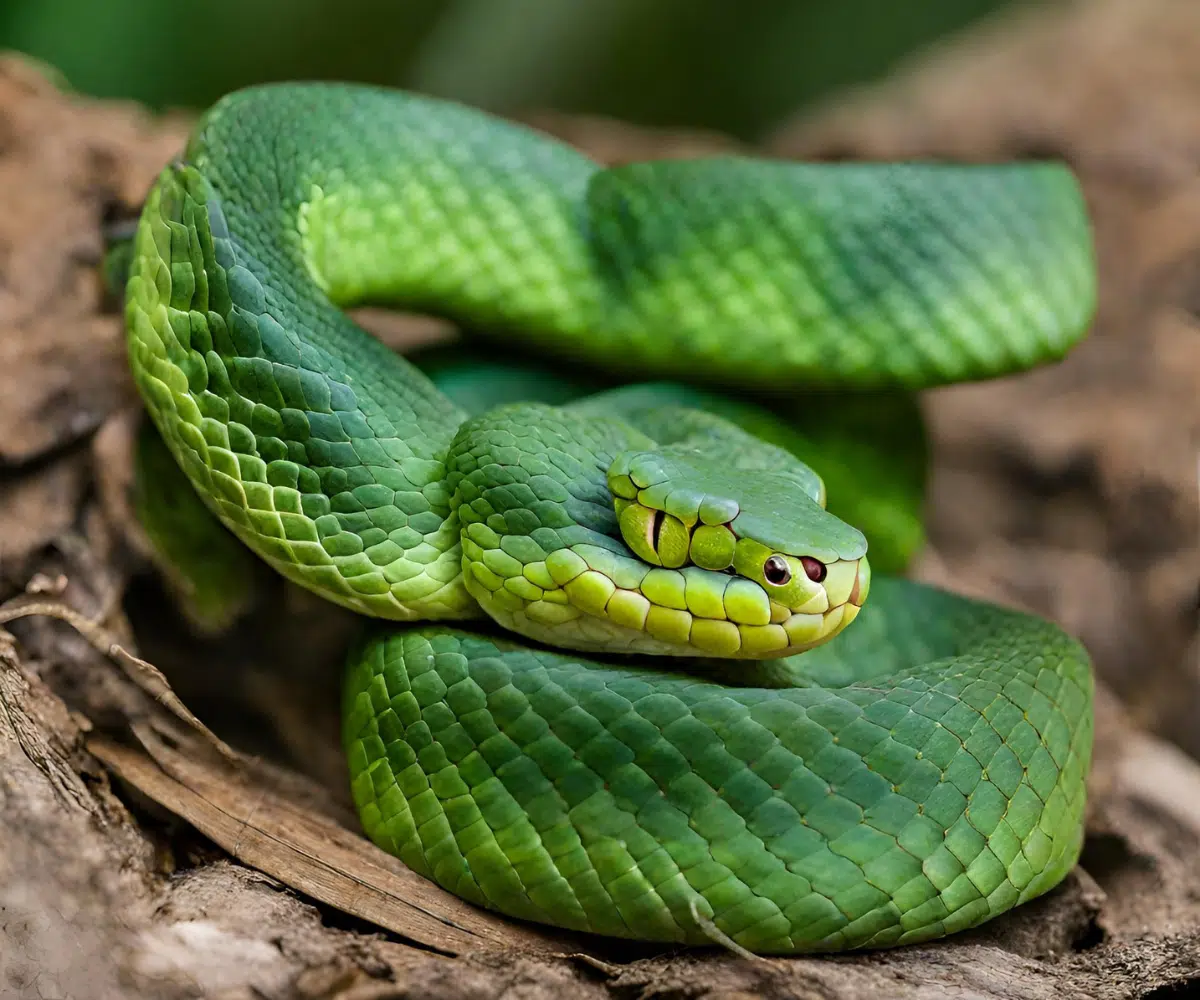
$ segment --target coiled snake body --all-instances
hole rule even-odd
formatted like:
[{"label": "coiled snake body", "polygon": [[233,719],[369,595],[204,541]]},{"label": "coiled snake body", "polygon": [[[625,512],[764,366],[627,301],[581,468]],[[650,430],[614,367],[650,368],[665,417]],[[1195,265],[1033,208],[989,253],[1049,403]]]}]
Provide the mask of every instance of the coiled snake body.
[{"label": "coiled snake body", "polygon": [[1063,354],[1085,331],[1096,299],[1088,224],[1074,179],[1059,166],[812,165],[731,157],[602,168],[553,139],[456,105],[371,88],[314,84],[259,87],[226,97],[201,120],[182,160],[163,171],[142,210],[127,290],[128,348],[137,383],[160,434],[206,504],[237,537],[288,578],[362,614],[404,623],[368,637],[346,670],[344,726],[353,790],[367,834],[410,866],[466,899],[520,918],[623,937],[695,944],[720,936],[758,953],[831,950],[922,941],[977,924],[1055,886],[1078,858],[1091,738],[1091,673],[1083,648],[1050,623],[902,580],[869,576],[864,535],[825,509],[825,485],[807,465],[677,383],[620,388],[558,406],[513,402],[471,415],[349,319],[345,307],[370,303],[441,313],[500,342],[598,368],[733,389],[793,393],[798,407],[830,405],[825,389],[912,389],[1020,370]]}]

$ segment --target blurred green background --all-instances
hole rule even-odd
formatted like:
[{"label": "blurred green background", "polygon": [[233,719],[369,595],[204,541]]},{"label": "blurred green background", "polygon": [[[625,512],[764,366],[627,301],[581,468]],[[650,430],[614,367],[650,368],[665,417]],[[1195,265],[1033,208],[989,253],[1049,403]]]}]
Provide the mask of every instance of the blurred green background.
[{"label": "blurred green background", "polygon": [[55,66],[75,89],[98,96],[134,98],[154,107],[204,107],[229,89],[255,82],[291,78],[341,78],[399,85],[504,112],[537,108],[613,115],[638,123],[716,128],[750,140],[807,102],[839,86],[878,78],[907,54],[1005,4],[1004,0],[717,0],[0,0],[0,47],[21,50]]}]

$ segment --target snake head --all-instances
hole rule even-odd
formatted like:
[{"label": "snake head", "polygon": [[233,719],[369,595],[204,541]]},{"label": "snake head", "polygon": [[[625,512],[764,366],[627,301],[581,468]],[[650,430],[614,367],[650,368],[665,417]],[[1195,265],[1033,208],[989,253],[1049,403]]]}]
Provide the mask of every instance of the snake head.
[{"label": "snake head", "polygon": [[735,457],[725,462],[699,450],[669,447],[660,450],[617,454],[606,474],[623,540],[638,558],[661,570],[648,572],[640,589],[652,604],[686,612],[691,619],[685,642],[689,652],[702,651],[720,656],[771,657],[801,652],[828,641],[854,620],[867,596],[871,577],[863,534],[824,509],[824,486],[813,471],[800,463],[777,471],[741,470]]},{"label": "snake head", "polygon": [[459,512],[463,584],[482,610],[505,629],[553,647],[590,651],[739,659],[769,659],[799,653],[826,642],[854,620],[867,595],[870,578],[864,535],[824,509],[824,486],[818,475],[787,452],[723,424],[706,423],[684,440],[662,445],[623,422],[574,411],[521,403],[463,422],[447,462],[455,478],[454,508]]}]

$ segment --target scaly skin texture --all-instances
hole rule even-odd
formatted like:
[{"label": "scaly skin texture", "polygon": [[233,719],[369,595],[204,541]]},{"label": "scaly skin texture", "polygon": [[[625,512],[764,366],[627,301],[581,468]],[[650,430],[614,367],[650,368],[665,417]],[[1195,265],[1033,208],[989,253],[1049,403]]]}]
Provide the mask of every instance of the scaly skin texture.
[{"label": "scaly skin texture", "polygon": [[1091,679],[1087,657],[1079,645],[1048,624],[902,581],[881,579],[854,629],[796,661],[811,686],[784,689],[725,685],[645,668],[618,667],[439,628],[380,636],[368,642],[346,679],[347,734],[354,795],[370,837],[414,869],[473,902],[524,918],[618,936],[701,944],[711,941],[693,915],[693,906],[735,942],[757,953],[792,953],[914,943],[965,929],[1048,890],[1070,870],[1081,849],[1084,785],[1091,749]]},{"label": "scaly skin texture", "polygon": [[[491,618],[507,641],[428,625],[377,636],[351,662],[346,681],[345,736],[356,800],[368,834],[411,866],[468,899],[519,917],[626,937],[698,943],[722,936],[762,953],[831,950],[923,940],[976,924],[1054,886],[1077,859],[1091,738],[1091,678],[1083,649],[1051,624],[893,579],[871,585],[863,533],[827,512],[822,481],[786,447],[794,437],[770,415],[670,384],[620,390],[553,407],[529,402],[468,414],[346,317],[345,306],[370,303],[433,311],[539,351],[647,376],[746,388],[914,388],[1012,372],[1060,356],[1083,334],[1095,304],[1094,265],[1083,201],[1069,172],[1051,165],[975,168],[779,164],[739,158],[601,168],[559,142],[458,106],[359,86],[289,85],[257,88],[227,97],[202,119],[182,161],[165,169],[147,199],[133,249],[127,293],[128,352],[139,389],[166,444],[210,510],[251,549],[291,580],[369,616],[406,622]],[[602,663],[562,651],[656,656]]]}]

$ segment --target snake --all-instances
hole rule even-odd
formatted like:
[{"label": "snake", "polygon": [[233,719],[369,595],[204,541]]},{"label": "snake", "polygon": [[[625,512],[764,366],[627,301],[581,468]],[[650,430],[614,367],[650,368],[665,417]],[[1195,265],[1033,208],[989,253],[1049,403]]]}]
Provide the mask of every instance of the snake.
[{"label": "snake", "polygon": [[[604,165],[547,133],[449,100],[352,83],[277,83],[236,91],[214,103],[149,189],[133,235],[124,305],[129,366],[153,425],[205,508],[243,546],[288,580],[370,620],[345,665],[341,717],[351,793],[366,836],[416,873],[483,909],[564,930],[684,946],[722,943],[755,955],[830,952],[925,942],[973,927],[1047,892],[1064,879],[1080,856],[1093,727],[1091,662],[1082,643],[1041,617],[870,568],[866,532],[831,511],[824,478],[789,443],[787,421],[761,402],[770,396],[817,427],[836,422],[842,401],[1009,375],[1061,359],[1088,331],[1097,295],[1087,207],[1074,174],[1063,163],[799,162],[741,153]],[[499,367],[496,398],[468,408],[351,315],[366,305],[445,317],[489,346]],[[613,372],[614,385],[562,399],[521,398],[520,358],[547,359],[576,376]],[[863,465],[839,479],[843,493],[871,492]]]}]

